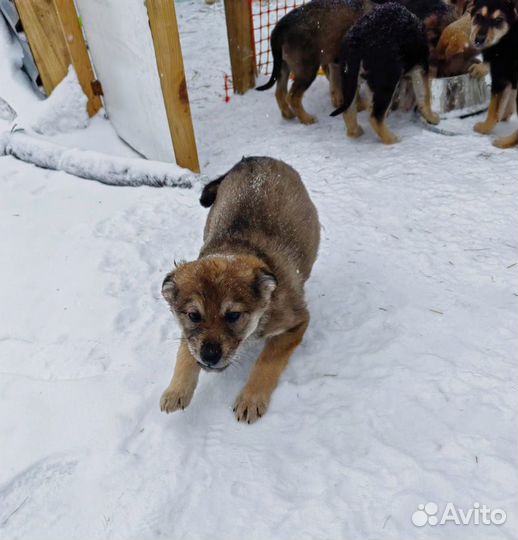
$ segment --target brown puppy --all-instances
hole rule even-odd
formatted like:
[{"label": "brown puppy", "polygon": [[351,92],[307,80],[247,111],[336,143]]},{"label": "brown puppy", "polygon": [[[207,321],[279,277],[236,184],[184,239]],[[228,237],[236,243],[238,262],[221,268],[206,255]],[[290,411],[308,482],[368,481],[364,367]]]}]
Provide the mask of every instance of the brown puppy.
[{"label": "brown puppy", "polygon": [[317,212],[297,172],[285,163],[266,157],[244,158],[222,177],[208,184],[203,191],[200,202],[205,207],[211,206],[204,232],[204,243],[197,261],[180,264],[164,279],[162,293],[181,326],[183,334],[172,381],[160,400],[161,411],[172,412],[189,405],[197,384],[200,369],[213,372],[222,371],[232,363],[242,343],[251,337],[264,338],[266,343],[246,385],[235,402],[234,411],[238,421],[254,422],[266,412],[271,396],[291,355],[302,339],[309,322],[309,317],[304,298],[304,284],[310,275],[318,251],[320,228]]},{"label": "brown puppy", "polygon": [[435,51],[438,77],[447,77],[459,75],[469,72],[474,78],[483,78],[488,74],[489,68],[484,64],[479,64],[475,57],[479,54],[479,50],[472,45],[470,40],[471,24],[471,17],[469,13],[465,13],[461,18],[450,24],[445,28],[441,35]]},{"label": "brown puppy", "polygon": [[[289,119],[296,117],[304,124],[312,124],[317,120],[305,111],[302,102],[303,94],[313,82],[321,65],[326,67],[331,89],[332,101],[335,106],[341,105],[341,83],[338,62],[341,43],[345,34],[359,18],[372,9],[371,0],[314,0],[292,10],[278,21],[271,35],[271,48],[274,62],[272,74],[268,83],[256,89],[260,91],[270,89],[277,81],[276,97],[279,108],[283,117]],[[294,80],[288,94],[287,86],[291,72]]]}]

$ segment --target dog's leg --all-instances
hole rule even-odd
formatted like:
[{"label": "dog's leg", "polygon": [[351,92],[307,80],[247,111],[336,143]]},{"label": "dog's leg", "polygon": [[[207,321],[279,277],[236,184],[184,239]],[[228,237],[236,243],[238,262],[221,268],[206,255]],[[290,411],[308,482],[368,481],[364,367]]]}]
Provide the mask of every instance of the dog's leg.
[{"label": "dog's leg", "polygon": [[280,110],[283,118],[288,119],[293,119],[295,115],[289,106],[287,99],[287,89],[290,71],[289,67],[287,63],[283,61],[280,75],[277,81],[275,96]]},{"label": "dog's leg", "polygon": [[163,393],[160,400],[160,407],[162,411],[169,413],[187,407],[190,403],[195,389],[197,385],[200,367],[190,352],[188,348],[186,340],[182,338],[178,352],[173,376],[169,385]]},{"label": "dog's leg", "polygon": [[309,323],[309,313],[304,320],[295,327],[280,335],[269,338],[266,343],[265,347],[256,363],[247,383],[236,400],[234,407],[234,412],[238,421],[253,423],[266,413],[271,396],[277,385],[280,377],[287,365],[290,357],[295,349],[300,344]]},{"label": "dog's leg", "polygon": [[295,114],[302,124],[312,124],[316,122],[316,118],[306,112],[302,104],[302,100],[304,93],[314,80],[318,72],[319,65],[315,65],[310,68],[307,68],[307,72],[302,77],[295,73],[295,79],[290,89],[288,97],[288,103]]},{"label": "dog's leg", "polygon": [[356,104],[357,112],[361,112],[367,110],[369,104],[368,103],[368,99],[364,99],[361,95],[360,92],[360,88],[359,86],[358,91],[356,97]]},{"label": "dog's leg", "polygon": [[412,84],[413,86],[418,108],[423,117],[431,124],[435,125],[439,123],[440,119],[439,115],[433,112],[431,108],[431,93],[429,76],[424,71],[422,68],[416,68],[411,71]]},{"label": "dog's leg", "polygon": [[475,124],[474,129],[477,133],[486,134],[490,133],[498,122],[499,118],[499,113],[501,106],[502,99],[504,92],[497,94],[492,94],[491,99],[489,106],[487,117],[485,121]]},{"label": "dog's leg", "polygon": [[499,148],[504,149],[510,148],[514,146],[518,145],[518,130],[512,134],[508,136],[504,137],[498,139],[493,142],[493,145]]},{"label": "dog's leg", "polygon": [[356,101],[358,96],[358,90],[355,97],[355,98],[350,106],[343,114],[344,121],[346,125],[347,136],[353,138],[358,138],[363,134],[363,130],[358,123],[357,118],[357,105]]},{"label": "dog's leg", "polygon": [[369,120],[372,127],[384,144],[393,144],[399,142],[399,138],[392,132],[390,130],[386,124],[386,119],[388,110],[392,101],[398,80],[395,76],[392,80],[387,76],[386,80],[384,85],[373,89],[372,109]]},{"label": "dog's leg", "polygon": [[327,70],[330,87],[331,100],[332,104],[335,108],[340,108],[343,102],[343,98],[341,84],[340,65],[333,63],[327,64]]},{"label": "dog's leg", "polygon": [[516,107],[516,95],[517,89],[511,89],[507,98],[507,102],[504,110],[502,116],[502,121],[507,121],[511,118],[515,111]]}]

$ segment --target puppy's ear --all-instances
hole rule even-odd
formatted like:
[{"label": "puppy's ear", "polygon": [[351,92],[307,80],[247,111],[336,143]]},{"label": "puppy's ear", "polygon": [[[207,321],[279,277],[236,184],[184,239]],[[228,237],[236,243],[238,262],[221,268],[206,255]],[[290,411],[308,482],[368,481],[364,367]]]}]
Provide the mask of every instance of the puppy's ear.
[{"label": "puppy's ear", "polygon": [[277,286],[277,280],[275,276],[270,272],[264,269],[259,269],[257,272],[256,279],[254,284],[254,288],[258,296],[259,296],[265,300],[269,300],[273,292]]},{"label": "puppy's ear", "polygon": [[163,281],[161,290],[162,294],[166,301],[172,303],[176,297],[177,289],[175,279],[175,270],[174,270],[167,274]]}]

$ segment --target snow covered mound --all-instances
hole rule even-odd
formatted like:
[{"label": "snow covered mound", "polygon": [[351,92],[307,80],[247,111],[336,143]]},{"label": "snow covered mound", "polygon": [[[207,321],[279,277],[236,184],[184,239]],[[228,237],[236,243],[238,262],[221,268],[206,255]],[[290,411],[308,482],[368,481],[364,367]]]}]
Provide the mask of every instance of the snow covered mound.
[{"label": "snow covered mound", "polygon": [[87,98],[80,85],[74,68],[70,65],[68,74],[54,90],[48,98],[42,101],[36,106],[32,112],[32,118],[24,119],[22,115],[18,122],[23,127],[26,121],[32,129],[39,134],[48,135],[54,135],[58,133],[65,133],[74,130],[86,128],[89,123],[89,119],[87,111]]}]

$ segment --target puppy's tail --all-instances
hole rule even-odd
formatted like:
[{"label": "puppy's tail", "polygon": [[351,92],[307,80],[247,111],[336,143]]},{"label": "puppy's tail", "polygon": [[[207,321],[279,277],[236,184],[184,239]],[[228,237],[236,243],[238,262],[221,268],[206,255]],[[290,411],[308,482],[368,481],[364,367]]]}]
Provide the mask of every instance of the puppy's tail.
[{"label": "puppy's tail", "polygon": [[356,95],[358,84],[358,80],[361,62],[361,57],[358,51],[351,47],[345,46],[341,58],[345,60],[340,61],[340,70],[342,82],[342,91],[344,100],[343,105],[332,112],[329,116],[336,116],[347,110],[351,105]]},{"label": "puppy's tail", "polygon": [[207,208],[211,206],[214,202],[216,198],[219,186],[224,178],[229,173],[225,173],[225,174],[218,178],[208,183],[203,189],[200,199],[200,203],[203,207]]},{"label": "puppy's tail", "polygon": [[272,32],[271,37],[271,47],[273,59],[273,68],[270,80],[265,84],[256,88],[257,91],[262,91],[270,89],[273,86],[280,75],[282,66],[282,36],[283,30],[282,19],[276,26]]}]

